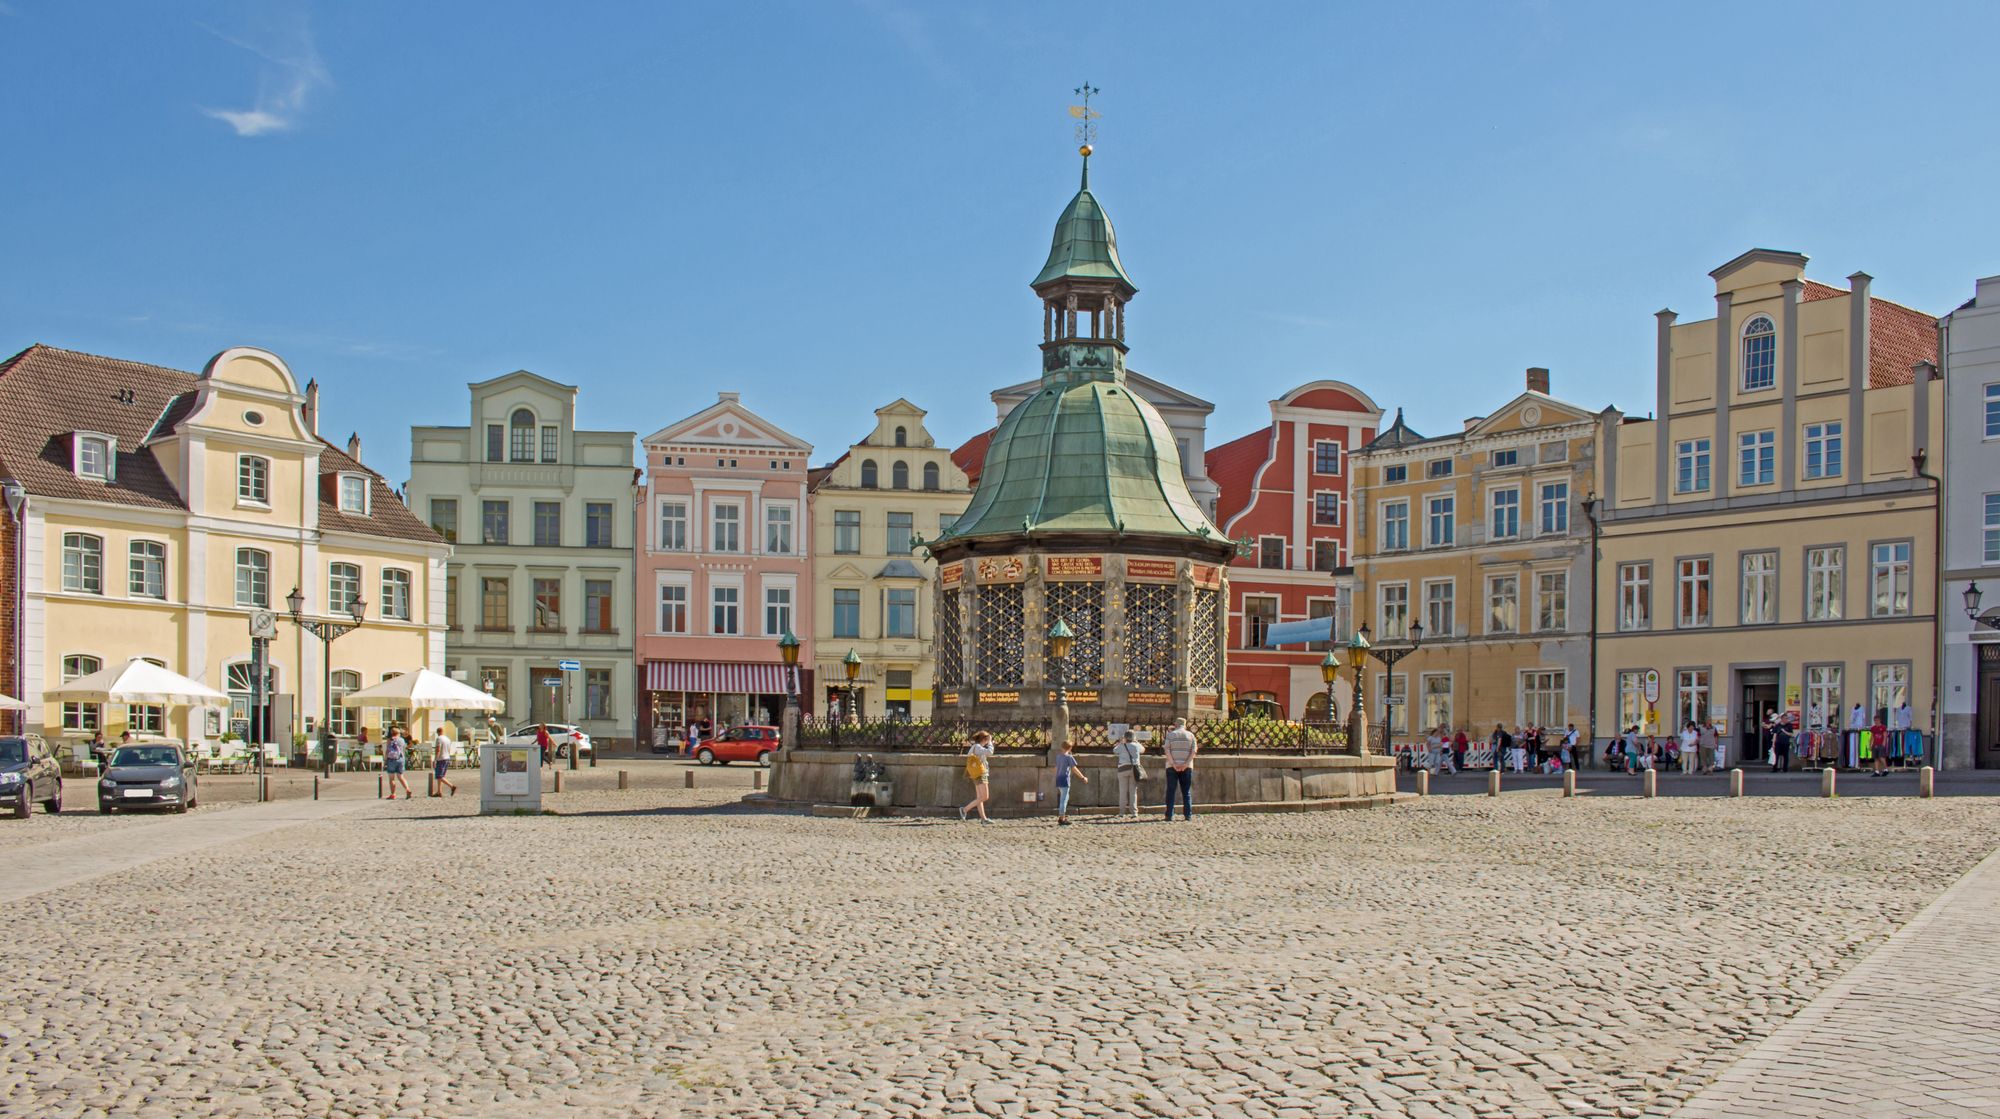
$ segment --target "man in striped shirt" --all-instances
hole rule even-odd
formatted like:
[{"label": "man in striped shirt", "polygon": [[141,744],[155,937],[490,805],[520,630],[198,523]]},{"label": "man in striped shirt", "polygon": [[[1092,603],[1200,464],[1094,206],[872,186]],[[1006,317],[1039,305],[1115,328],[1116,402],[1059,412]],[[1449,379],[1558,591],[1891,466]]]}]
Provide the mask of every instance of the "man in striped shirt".
[{"label": "man in striped shirt", "polygon": [[1163,750],[1167,761],[1165,819],[1172,823],[1175,796],[1177,788],[1181,798],[1184,820],[1192,821],[1192,784],[1194,759],[1198,751],[1198,743],[1195,736],[1187,727],[1187,719],[1178,717],[1163,739]]}]

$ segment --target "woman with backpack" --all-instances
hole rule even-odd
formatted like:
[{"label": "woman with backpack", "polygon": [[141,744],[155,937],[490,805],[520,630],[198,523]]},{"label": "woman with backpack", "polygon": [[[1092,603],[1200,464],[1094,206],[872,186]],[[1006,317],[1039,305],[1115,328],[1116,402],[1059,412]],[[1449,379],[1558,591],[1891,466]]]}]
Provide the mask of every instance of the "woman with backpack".
[{"label": "woman with backpack", "polygon": [[958,810],[962,821],[967,819],[970,812],[976,808],[981,822],[991,824],[986,812],[989,789],[990,758],[994,755],[990,732],[980,731],[975,733],[968,748],[965,774],[973,786],[973,798]]}]

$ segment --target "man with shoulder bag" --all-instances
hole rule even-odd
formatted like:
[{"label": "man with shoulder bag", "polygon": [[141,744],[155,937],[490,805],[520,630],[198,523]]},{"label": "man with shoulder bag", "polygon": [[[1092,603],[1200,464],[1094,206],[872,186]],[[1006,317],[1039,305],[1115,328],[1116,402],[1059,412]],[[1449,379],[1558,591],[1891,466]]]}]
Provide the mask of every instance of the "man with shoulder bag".
[{"label": "man with shoulder bag", "polygon": [[1117,767],[1119,798],[1118,817],[1139,819],[1139,787],[1145,776],[1142,757],[1144,746],[1137,739],[1137,731],[1128,729],[1123,732],[1122,740],[1113,747]]}]

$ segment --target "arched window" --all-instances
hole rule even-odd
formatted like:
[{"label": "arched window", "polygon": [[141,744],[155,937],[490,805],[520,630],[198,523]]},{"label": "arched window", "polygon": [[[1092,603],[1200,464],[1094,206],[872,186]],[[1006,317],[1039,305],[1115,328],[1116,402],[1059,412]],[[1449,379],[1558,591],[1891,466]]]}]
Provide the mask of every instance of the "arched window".
[{"label": "arched window", "polygon": [[360,596],[361,584],[361,570],[358,565],[343,563],[334,563],[329,566],[328,585],[328,613],[336,617],[350,615],[354,601]]},{"label": "arched window", "polygon": [[873,459],[865,459],[861,464],[861,487],[866,488],[878,488],[879,482],[877,465]]},{"label": "arched window", "polygon": [[361,679],[359,672],[348,670],[337,670],[331,674],[330,682],[332,711],[330,724],[334,733],[342,737],[354,737],[358,726],[357,709],[343,706],[341,700],[347,695],[360,689]]},{"label": "arched window", "polygon": [[899,460],[892,464],[892,489],[907,490],[909,486],[909,471],[908,464]]},{"label": "arched window", "polygon": [[937,463],[933,462],[924,464],[923,473],[923,489],[927,491],[936,491],[940,489],[940,471]]},{"label": "arched window", "polygon": [[529,409],[523,408],[515,410],[510,419],[510,462],[535,462],[535,447],[536,425],[535,417]]},{"label": "arched window", "polygon": [[907,430],[904,426],[899,426],[894,429],[894,446],[901,447],[907,446]]},{"label": "arched window", "polygon": [[[230,696],[231,719],[249,719],[252,705],[254,676],[250,662],[246,660],[225,665],[225,690]],[[263,695],[267,705],[278,692],[276,666],[267,665]]]},{"label": "arched window", "polygon": [[1775,386],[1775,364],[1776,336],[1774,324],[1769,317],[1760,315],[1750,319],[1743,329],[1742,346],[1743,391],[1755,391],[1769,389]]}]

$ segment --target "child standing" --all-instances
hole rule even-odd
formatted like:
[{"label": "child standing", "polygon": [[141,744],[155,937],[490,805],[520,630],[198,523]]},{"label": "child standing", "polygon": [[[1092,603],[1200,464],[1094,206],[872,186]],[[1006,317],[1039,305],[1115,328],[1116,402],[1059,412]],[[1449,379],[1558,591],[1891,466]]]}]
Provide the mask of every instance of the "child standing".
[{"label": "child standing", "polygon": [[1071,783],[1073,777],[1079,778],[1088,783],[1088,775],[1082,771],[1080,763],[1074,755],[1074,743],[1065,741],[1062,753],[1056,758],[1057,822],[1061,827],[1070,824],[1067,813],[1072,788]]}]

